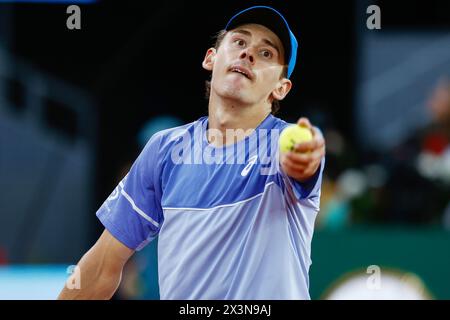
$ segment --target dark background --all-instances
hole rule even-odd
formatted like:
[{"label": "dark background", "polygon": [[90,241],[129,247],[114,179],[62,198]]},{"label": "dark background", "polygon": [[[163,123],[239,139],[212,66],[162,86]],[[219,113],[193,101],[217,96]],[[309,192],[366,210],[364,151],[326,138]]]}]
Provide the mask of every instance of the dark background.
[{"label": "dark background", "polygon": [[[93,215],[115,187],[120,176],[142,149],[136,137],[148,120],[160,115],[172,115],[187,123],[207,114],[207,101],[205,97],[205,82],[210,75],[200,66],[206,51],[213,43],[213,36],[224,27],[233,14],[252,5],[272,5],[284,14],[299,42],[297,65],[292,77],[293,89],[281,105],[279,117],[292,122],[305,115],[320,128],[339,132],[346,144],[344,155],[336,156],[331,151],[327,155],[326,177],[334,187],[346,169],[360,169],[363,164],[376,163],[385,167],[389,177],[386,184],[349,201],[351,225],[368,224],[379,225],[412,224],[416,226],[441,225],[444,205],[448,203],[449,184],[443,185],[422,177],[407,165],[420,151],[394,150],[393,154],[374,152],[366,145],[357,130],[357,113],[358,73],[365,62],[360,54],[363,47],[361,34],[369,32],[388,34],[393,33],[417,34],[445,33],[450,31],[450,1],[441,0],[379,1],[352,0],[346,1],[189,1],[173,0],[169,1],[100,1],[79,5],[81,9],[81,30],[69,30],[66,26],[68,3],[58,4],[0,1],[0,11],[9,10],[9,23],[0,24],[0,40],[8,38],[7,51],[17,60],[25,61],[39,71],[81,89],[91,98],[96,130],[91,142],[94,147],[94,176],[89,190],[77,190],[75,197],[85,192],[93,195],[86,212],[79,212],[85,227],[80,233],[82,250],[61,240],[60,248],[70,253],[70,262],[64,254],[52,260],[58,263],[75,262],[96,240],[103,228]],[[83,120],[73,110],[53,101],[46,101],[42,120],[66,143],[75,145]],[[43,242],[34,242],[32,235],[15,257],[0,242],[0,264],[7,262],[34,263],[32,252],[39,251],[45,243],[58,241],[58,235],[47,234]],[[25,97],[22,86],[13,81],[6,84],[11,114],[23,113]],[[367,31],[365,8],[371,4],[380,5],[382,12],[382,30]],[[326,269],[329,239],[353,237],[353,233],[320,235],[317,243],[327,243],[317,249],[319,265]],[[316,299],[332,279],[323,275],[327,270],[313,276],[313,294]],[[418,245],[423,238],[399,231],[398,236],[402,245],[411,237]],[[21,241],[24,230],[31,233],[34,225],[27,225],[25,218],[22,231],[18,230],[15,242]],[[323,185],[323,204],[327,201],[327,194],[336,195],[335,189]],[[384,229],[368,240],[376,244],[384,235]],[[52,194],[49,186],[36,191],[36,199],[45,192]],[[364,255],[357,252],[351,256],[357,265]],[[343,240],[341,250],[345,254],[349,244]],[[17,161],[17,157],[6,158],[6,165]],[[335,140],[327,140],[328,147],[334,147]],[[323,281],[314,287],[314,277]],[[440,234],[443,245],[448,234]],[[407,269],[410,260],[401,258]],[[396,253],[385,262],[395,261]],[[422,267],[427,272],[433,273],[431,268]],[[450,70],[442,70],[443,74],[450,75]],[[6,252],[2,260],[2,245]],[[30,155],[39,159],[39,153]],[[6,212],[11,217],[16,212]],[[38,222],[39,214],[33,220]]]}]

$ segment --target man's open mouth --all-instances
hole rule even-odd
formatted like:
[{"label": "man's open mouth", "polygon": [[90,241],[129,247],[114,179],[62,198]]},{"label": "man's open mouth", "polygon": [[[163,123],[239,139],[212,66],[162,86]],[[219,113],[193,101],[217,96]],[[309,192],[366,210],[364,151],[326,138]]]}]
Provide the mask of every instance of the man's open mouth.
[{"label": "man's open mouth", "polygon": [[230,68],[230,71],[233,72],[238,73],[246,77],[247,79],[252,80],[253,76],[251,72],[247,69],[243,67],[239,66],[234,66]]}]

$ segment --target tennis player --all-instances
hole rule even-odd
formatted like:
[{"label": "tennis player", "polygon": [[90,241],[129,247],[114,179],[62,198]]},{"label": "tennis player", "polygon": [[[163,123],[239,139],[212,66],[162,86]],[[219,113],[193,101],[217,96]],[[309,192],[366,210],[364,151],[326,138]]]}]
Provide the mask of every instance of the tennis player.
[{"label": "tennis player", "polygon": [[110,299],[119,286],[123,267],[132,255],[158,236],[158,262],[160,299],[310,299],[308,273],[311,262],[311,243],[315,219],[319,211],[321,182],[324,166],[325,144],[322,133],[305,118],[300,118],[298,123],[309,128],[314,136],[312,140],[296,145],[293,151],[279,154],[278,133],[289,124],[273,115],[292,87],[290,78],[296,64],[297,41],[284,17],[272,7],[256,6],[242,11],[233,16],[218,36],[215,46],[207,50],[202,66],[210,71],[208,115],[188,124],[159,132],[152,136],[126,176],[99,209],[96,215],[106,228],[96,243],[82,258],[78,264],[80,272],[80,289],[63,288],[59,299]]}]

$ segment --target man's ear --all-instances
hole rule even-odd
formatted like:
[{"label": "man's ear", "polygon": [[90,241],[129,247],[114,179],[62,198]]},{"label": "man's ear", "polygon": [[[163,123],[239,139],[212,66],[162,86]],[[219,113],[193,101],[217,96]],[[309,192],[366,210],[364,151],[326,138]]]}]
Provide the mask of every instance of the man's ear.
[{"label": "man's ear", "polygon": [[209,71],[212,71],[214,63],[214,61],[216,53],[216,49],[215,48],[211,48],[207,50],[206,54],[202,63],[203,68]]},{"label": "man's ear", "polygon": [[272,92],[272,97],[277,100],[283,100],[287,94],[288,94],[292,87],[292,83],[289,79],[285,78],[282,78],[279,82],[277,86]]}]

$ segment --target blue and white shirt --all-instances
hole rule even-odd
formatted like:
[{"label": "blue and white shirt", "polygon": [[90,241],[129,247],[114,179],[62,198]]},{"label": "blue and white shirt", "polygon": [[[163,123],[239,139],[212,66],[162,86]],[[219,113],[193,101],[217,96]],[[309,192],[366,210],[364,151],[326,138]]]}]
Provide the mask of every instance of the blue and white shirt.
[{"label": "blue and white shirt", "polygon": [[309,299],[309,280],[308,273],[311,262],[310,253],[315,219],[319,211],[320,191],[324,161],[315,175],[305,183],[300,183],[289,177],[281,169],[278,159],[278,133],[289,123],[270,115],[250,135],[235,144],[219,147],[212,146],[207,139],[208,117],[203,117],[193,123],[159,132],[151,138],[127,174],[97,212],[97,216],[112,235],[129,248],[139,250],[159,235],[158,258],[160,299]]}]

